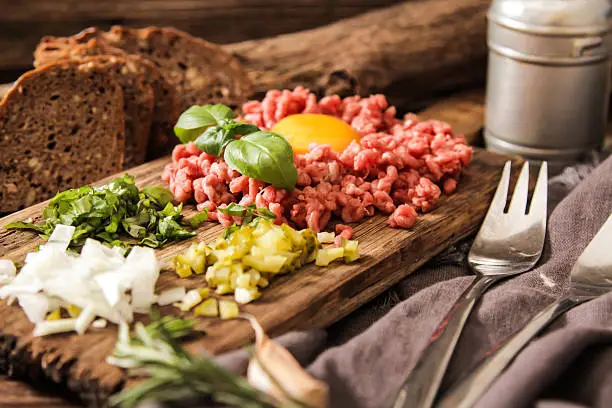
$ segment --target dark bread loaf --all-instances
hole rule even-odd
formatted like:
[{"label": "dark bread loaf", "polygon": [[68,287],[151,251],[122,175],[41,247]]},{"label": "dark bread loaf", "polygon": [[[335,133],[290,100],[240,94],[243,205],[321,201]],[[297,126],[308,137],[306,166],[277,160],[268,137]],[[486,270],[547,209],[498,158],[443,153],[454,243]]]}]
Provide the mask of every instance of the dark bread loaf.
[{"label": "dark bread loaf", "polygon": [[134,61],[144,76],[144,81],[150,85],[153,91],[154,107],[146,157],[149,160],[159,157],[170,152],[177,141],[174,135],[173,128],[180,114],[179,101],[176,88],[159,68],[149,60],[136,55],[128,53],[107,43],[102,37],[100,31],[94,28],[89,28],[71,37],[47,37],[43,38],[34,52],[35,66],[49,62],[64,59],[85,58],[91,56],[109,55],[122,57]]},{"label": "dark bread loaf", "polygon": [[[88,41],[102,38],[103,32],[94,27],[90,27],[70,37],[62,37],[46,36],[41,39],[34,52],[34,67],[38,67],[48,63],[71,58],[71,50],[74,46],[90,42]],[[109,46],[103,54],[107,55],[121,56],[125,54],[119,49]]]},{"label": "dark bread loaf", "polygon": [[25,74],[19,78],[0,104],[0,212],[12,212],[52,197],[59,191],[88,184],[120,171],[123,163],[124,139],[124,122],[122,90],[110,74],[94,63],[86,63],[65,61],[46,65]]},{"label": "dark bread loaf", "polygon": [[162,28],[152,27],[140,29],[136,29],[119,26],[115,26],[103,37],[112,45],[133,54],[138,54],[153,61],[168,77],[177,89],[182,102],[181,109],[185,110],[193,105],[200,105],[210,103],[221,103],[234,107],[239,106],[246,101],[252,92],[252,84],[247,74],[236,59],[218,46],[198,38],[193,37],[186,33],[172,28]]},{"label": "dark bread loaf", "polygon": [[139,63],[130,57],[102,56],[97,56],[75,61],[85,61],[89,64],[94,64],[111,74],[116,82],[122,87],[123,94],[125,123],[125,145],[124,168],[130,168],[145,162],[147,148],[153,113],[153,91],[151,86],[145,82]]}]

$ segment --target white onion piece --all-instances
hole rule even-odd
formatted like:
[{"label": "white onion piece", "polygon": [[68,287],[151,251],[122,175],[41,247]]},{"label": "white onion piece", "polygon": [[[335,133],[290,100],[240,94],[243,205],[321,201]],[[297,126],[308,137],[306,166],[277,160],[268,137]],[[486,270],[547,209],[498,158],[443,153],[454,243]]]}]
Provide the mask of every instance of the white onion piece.
[{"label": "white onion piece", "polygon": [[91,323],[92,327],[97,328],[99,329],[104,328],[107,326],[107,320],[103,319],[97,319],[92,324]]},{"label": "white onion piece", "polygon": [[61,252],[65,252],[69,245],[76,228],[74,226],[70,226],[59,224],[56,225],[45,246],[53,247]]},{"label": "white onion piece", "polygon": [[[48,312],[56,309],[61,305],[75,305],[83,310],[72,328],[80,334],[84,333],[97,316],[113,323],[131,322],[135,312],[148,313],[152,304],[157,300],[154,290],[161,269],[152,248],[133,247],[129,255],[124,257],[122,249],[110,248],[92,239],[86,240],[80,256],[65,251],[75,228],[58,225],[54,231],[52,243],[40,246],[39,251],[27,254],[25,265],[9,284],[0,287],[0,299],[15,296],[31,322],[43,324],[37,329],[38,336],[67,330],[69,322],[56,323],[49,326],[44,320]],[[14,264],[6,264],[7,275],[13,273]]]},{"label": "white onion piece", "polygon": [[175,287],[161,292],[157,299],[157,305],[164,306],[172,304],[176,302],[182,301],[186,294],[186,291],[184,287]]},{"label": "white onion piece", "polygon": [[15,278],[16,274],[16,268],[13,262],[10,260],[1,259],[0,262],[0,285],[9,284]]},{"label": "white onion piece", "polygon": [[88,327],[94,320],[96,316],[95,313],[95,307],[91,304],[84,308],[81,312],[76,320],[75,327],[75,331],[80,335],[84,334]]},{"label": "white onion piece", "polygon": [[155,301],[155,284],[159,276],[160,268],[153,249],[144,247],[134,247],[129,254],[123,267],[124,272],[129,272],[131,276],[131,282],[130,287],[132,295],[132,305],[138,309],[149,309]]},{"label": "white onion piece", "polygon": [[37,323],[32,334],[36,337],[44,336],[52,334],[74,331],[76,326],[76,319],[71,318],[69,319],[62,319],[50,321],[44,321]]},{"label": "white onion piece", "polygon": [[27,317],[31,322],[36,323],[43,321],[46,317],[47,313],[51,310],[48,298],[46,296],[39,294],[33,294],[22,294],[17,297],[20,306],[24,311]]}]

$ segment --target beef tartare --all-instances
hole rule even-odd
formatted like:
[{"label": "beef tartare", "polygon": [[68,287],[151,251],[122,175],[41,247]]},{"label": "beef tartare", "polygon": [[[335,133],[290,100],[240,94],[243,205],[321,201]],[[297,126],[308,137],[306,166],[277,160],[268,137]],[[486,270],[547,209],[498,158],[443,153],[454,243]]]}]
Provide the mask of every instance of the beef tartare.
[{"label": "beef tartare", "polygon": [[199,210],[207,208],[211,219],[228,226],[241,220],[216,210],[233,202],[267,208],[275,214],[277,223],[291,222],[300,227],[322,232],[333,216],[345,223],[357,222],[375,214],[376,210],[388,215],[390,227],[409,228],[414,224],[419,212],[426,212],[434,208],[442,193],[450,194],[455,190],[463,167],[468,165],[472,157],[472,148],[468,146],[463,135],[455,135],[448,124],[436,120],[419,121],[417,116],[410,114],[401,119],[396,118],[396,109],[388,104],[384,95],[373,95],[368,98],[328,96],[319,100],[305,88],[298,87],[294,90],[271,90],[262,101],[250,101],[243,105],[242,114],[245,121],[267,130],[287,116],[302,113],[316,113],[334,116],[351,125],[360,136],[360,141],[353,141],[341,152],[334,152],[329,145],[311,143],[308,153],[294,155],[294,160],[298,173],[297,185],[291,192],[245,176],[231,169],[221,157],[215,157],[199,150],[193,142],[175,146],[171,163],[166,166],[162,176],[179,202],[195,201]]}]

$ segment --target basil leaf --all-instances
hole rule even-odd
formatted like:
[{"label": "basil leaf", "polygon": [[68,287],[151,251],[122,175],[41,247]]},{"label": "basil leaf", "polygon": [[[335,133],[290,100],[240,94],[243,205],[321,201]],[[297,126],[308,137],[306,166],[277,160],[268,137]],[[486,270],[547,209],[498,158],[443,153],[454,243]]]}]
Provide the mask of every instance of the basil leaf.
[{"label": "basil leaf", "polygon": [[275,220],[277,215],[273,213],[273,212],[266,208],[260,208],[255,211],[255,215],[261,218],[263,218],[269,220]]},{"label": "basil leaf", "polygon": [[240,229],[240,228],[241,227],[234,223],[234,224],[224,229],[222,236],[223,239],[227,239],[228,238],[236,231]]},{"label": "basil leaf", "polygon": [[192,106],[181,114],[174,128],[175,134],[183,144],[193,141],[201,135],[208,127],[216,125],[221,125],[234,118],[235,116],[231,109],[224,105],[218,104],[216,105]]},{"label": "basil leaf", "polygon": [[294,164],[293,152],[290,143],[282,136],[272,132],[258,131],[233,141],[227,145],[224,155],[224,159],[231,168],[247,176],[273,185],[278,188],[292,190],[297,182],[297,171]]},{"label": "basil leaf", "polygon": [[198,106],[192,106],[181,114],[175,126],[175,127],[186,130],[190,130],[216,125],[217,121],[215,117],[210,114],[209,110],[211,105]]},{"label": "basil leaf", "polygon": [[195,129],[187,130],[179,128],[175,125],[174,130],[175,134],[182,144],[186,144],[197,139],[204,131],[206,128],[204,127]]},{"label": "basil leaf", "polygon": [[218,208],[218,211],[224,214],[240,217],[244,215],[244,213],[250,208],[231,202],[227,207],[223,208]]},{"label": "basil leaf", "polygon": [[225,126],[225,128],[234,138],[238,135],[244,136],[261,130],[258,127],[252,124],[246,123],[232,123]]},{"label": "basil leaf", "polygon": [[205,207],[205,209],[188,220],[188,222],[192,228],[196,228],[202,223],[207,220],[208,220],[208,211]]},{"label": "basil leaf", "polygon": [[43,233],[47,230],[41,226],[32,223],[28,223],[20,221],[16,222],[14,222],[9,224],[5,226],[5,229],[10,230],[16,229],[23,230],[30,230],[34,231],[38,233]]},{"label": "basil leaf", "polygon": [[221,124],[222,122],[230,120],[236,117],[235,113],[228,106],[221,104],[217,104],[213,105],[206,105],[209,115],[215,120],[217,124]]},{"label": "basil leaf", "polygon": [[145,186],[141,191],[144,195],[146,197],[156,202],[157,205],[161,208],[165,207],[169,203],[174,199],[173,194],[169,190],[162,187],[156,186]]},{"label": "basil leaf", "polygon": [[209,128],[201,135],[195,141],[196,146],[201,150],[216,157],[221,156],[222,152],[226,145],[235,140],[235,136],[232,135],[223,128],[219,126]]}]

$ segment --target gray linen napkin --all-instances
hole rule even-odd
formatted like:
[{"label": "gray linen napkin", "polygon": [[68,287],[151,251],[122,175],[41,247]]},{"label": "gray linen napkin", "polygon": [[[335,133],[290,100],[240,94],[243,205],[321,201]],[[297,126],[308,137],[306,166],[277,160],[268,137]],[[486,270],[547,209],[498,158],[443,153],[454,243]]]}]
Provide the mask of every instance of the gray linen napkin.
[{"label": "gray linen napkin", "polygon": [[[276,339],[288,348],[310,372],[330,385],[330,407],[376,408],[385,406],[415,365],[431,334],[457,299],[473,278],[466,265],[465,258],[471,243],[468,239],[450,248],[385,294],[328,329],[289,333]],[[549,182],[551,216],[549,220],[547,240],[541,261],[534,270],[499,284],[490,290],[476,306],[460,339],[442,388],[446,389],[469,369],[474,367],[493,346],[507,339],[531,317],[567,289],[570,270],[577,258],[612,210],[612,157],[592,171],[594,164],[584,164],[568,168]],[[578,307],[561,317],[547,330],[526,348],[479,402],[478,407],[513,407],[564,408],[590,406],[612,407],[612,293]],[[239,351],[217,357],[220,363],[236,372],[245,372],[247,360],[245,352]]]}]

